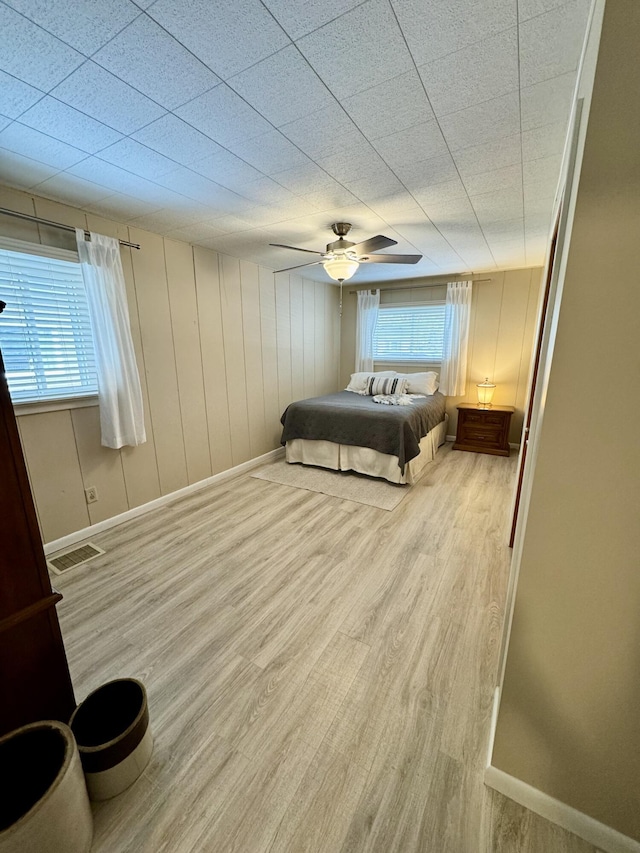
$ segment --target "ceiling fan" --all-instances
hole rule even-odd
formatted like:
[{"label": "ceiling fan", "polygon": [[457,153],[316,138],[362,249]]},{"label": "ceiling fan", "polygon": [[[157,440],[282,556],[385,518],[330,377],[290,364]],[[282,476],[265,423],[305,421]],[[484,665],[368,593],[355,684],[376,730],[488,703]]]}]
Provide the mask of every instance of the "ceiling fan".
[{"label": "ceiling fan", "polygon": [[376,254],[371,253],[398,244],[395,240],[379,235],[357,244],[344,239],[352,227],[351,223],[339,222],[331,225],[332,230],[339,239],[326,245],[326,251],[322,252],[290,246],[283,244],[269,244],[273,246],[319,255],[323,259],[276,271],[282,272],[312,265],[322,264],[326,272],[332,279],[341,283],[351,278],[358,269],[360,264],[371,263],[414,264],[421,260],[422,255]]}]

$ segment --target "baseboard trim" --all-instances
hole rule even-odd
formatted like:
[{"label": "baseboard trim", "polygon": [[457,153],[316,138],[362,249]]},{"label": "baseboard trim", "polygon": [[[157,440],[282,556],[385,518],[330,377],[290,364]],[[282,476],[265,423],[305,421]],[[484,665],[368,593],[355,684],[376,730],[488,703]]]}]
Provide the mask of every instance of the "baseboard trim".
[{"label": "baseboard trim", "polygon": [[640,853],[640,843],[625,835],[533,787],[526,783],[492,766],[487,766],[484,776],[485,784],[518,803],[581,838],[600,850],[609,853]]},{"label": "baseboard trim", "polygon": [[279,447],[260,456],[185,487],[92,525],[45,544],[44,551],[46,556],[75,544],[149,512],[202,489],[208,486],[234,478],[252,469],[284,455],[284,447]]}]

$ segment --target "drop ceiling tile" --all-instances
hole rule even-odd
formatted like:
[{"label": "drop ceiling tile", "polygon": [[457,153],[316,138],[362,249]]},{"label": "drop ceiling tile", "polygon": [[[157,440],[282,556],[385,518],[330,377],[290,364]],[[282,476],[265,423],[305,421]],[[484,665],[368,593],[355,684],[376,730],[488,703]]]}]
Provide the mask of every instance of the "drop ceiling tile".
[{"label": "drop ceiling tile", "polygon": [[341,100],[342,105],[365,135],[371,140],[400,131],[435,118],[417,71],[412,70]]},{"label": "drop ceiling tile", "polygon": [[464,182],[467,191],[471,196],[494,191],[517,187],[521,192],[522,186],[522,168],[520,164],[514,165],[467,177]]},{"label": "drop ceiling tile", "polygon": [[518,53],[517,26],[488,38],[472,46],[420,66],[419,71],[436,115],[441,116],[496,98],[518,89]]},{"label": "drop ceiling tile", "polygon": [[306,58],[337,97],[346,97],[413,69],[413,62],[388,0],[369,0],[348,13],[299,40],[297,44]]},{"label": "drop ceiling tile", "polygon": [[572,72],[523,88],[521,92],[522,112],[522,130],[525,131],[558,122],[564,122],[568,124],[576,80],[576,74]]},{"label": "drop ceiling tile", "polygon": [[372,143],[380,155],[391,168],[395,166],[413,162],[420,162],[432,157],[447,154],[447,146],[439,126],[436,121],[428,121],[375,140]]},{"label": "drop ceiling tile", "polygon": [[15,121],[0,133],[0,147],[13,151],[18,154],[27,155],[33,159],[62,171],[87,157],[87,153]]},{"label": "drop ceiling tile", "polygon": [[178,3],[173,0],[156,0],[147,13],[224,80],[258,62],[288,44],[290,40],[259,0],[216,0],[215,4],[207,0],[184,0]]},{"label": "drop ceiling tile", "polygon": [[211,156],[195,162],[189,166],[192,170],[230,189],[236,189],[262,177],[262,173],[227,150],[223,149]]},{"label": "drop ceiling tile", "polygon": [[204,158],[222,152],[224,149],[211,139],[172,114],[166,114],[133,134],[132,138],[183,165],[187,166]]},{"label": "drop ceiling tile", "polygon": [[528,161],[556,155],[561,155],[564,149],[564,145],[567,132],[567,123],[562,121],[526,131],[522,135],[523,161]]},{"label": "drop ceiling tile", "polygon": [[517,185],[493,191],[471,196],[471,201],[478,218],[483,225],[492,222],[515,218],[523,215],[523,195],[521,186]]},{"label": "drop ceiling tile", "polygon": [[498,243],[503,243],[523,239],[524,231],[524,218],[521,216],[515,218],[496,221],[485,224],[481,224],[482,230],[489,244]]},{"label": "drop ceiling tile", "polygon": [[336,181],[335,181],[321,189],[313,190],[303,195],[304,200],[313,205],[316,210],[320,211],[324,211],[351,204],[358,202],[358,197]]},{"label": "drop ceiling tile", "polygon": [[423,208],[433,208],[433,206],[439,206],[444,205],[457,199],[467,198],[467,192],[460,178],[457,176],[453,179],[413,190],[413,195]]},{"label": "drop ceiling tile", "polygon": [[232,147],[237,142],[253,138],[272,130],[272,126],[256,111],[237,94],[225,84],[222,84],[179,108],[175,111],[177,115],[221,145],[227,147]]},{"label": "drop ceiling tile", "polygon": [[73,175],[109,188],[115,193],[138,197],[142,200],[151,203],[157,203],[155,210],[162,206],[163,188],[157,184],[122,169],[117,166],[93,156],[86,159],[74,166],[70,167],[67,171]]},{"label": "drop ceiling tile", "polygon": [[454,152],[458,150],[510,136],[520,132],[520,108],[518,92],[514,92],[498,98],[449,114],[440,119],[440,126],[451,151]]},{"label": "drop ceiling tile", "polygon": [[6,127],[10,124],[11,124],[13,120],[6,116],[0,115],[0,130],[4,129]]},{"label": "drop ceiling tile", "polygon": [[363,135],[343,109],[337,105],[304,117],[279,128],[281,133],[297,146],[309,157],[314,160],[322,157],[326,157],[338,154],[346,148],[362,143],[365,139]]},{"label": "drop ceiling tile", "polygon": [[160,117],[164,113],[164,109],[93,62],[88,61],[84,66],[73,73],[54,89],[50,92],[54,97],[90,116],[125,134],[129,134]]},{"label": "drop ceiling tile", "polygon": [[0,113],[10,118],[17,118],[22,115],[25,111],[43,97],[43,92],[0,70]]},{"label": "drop ceiling tile", "polygon": [[562,159],[561,155],[554,155],[549,157],[528,161],[523,164],[523,172],[524,188],[528,195],[534,194],[543,197],[554,195],[558,185]]},{"label": "drop ceiling tile", "polygon": [[243,218],[229,215],[210,220],[210,225],[219,233],[216,235],[208,235],[212,237],[228,233],[240,232],[250,230],[253,226]]},{"label": "drop ceiling tile", "polygon": [[363,0],[323,0],[323,2],[309,2],[309,0],[264,0],[266,5],[292,40],[296,40],[340,16],[360,4]]},{"label": "drop ceiling tile", "polygon": [[522,23],[520,27],[520,68],[521,86],[525,87],[574,71],[577,67],[585,34],[588,9],[578,0],[572,0],[559,7]]},{"label": "drop ceiling tile", "polygon": [[213,226],[207,223],[196,223],[194,224],[171,230],[167,232],[166,236],[172,239],[193,243],[218,238],[223,233]]},{"label": "drop ceiling tile", "polygon": [[393,0],[393,5],[410,49],[418,66],[472,45],[517,24],[516,0],[483,0],[471,3],[467,0],[431,0],[427,3],[422,0]]},{"label": "drop ceiling tile", "polygon": [[308,157],[291,142],[278,130],[273,129],[252,139],[238,142],[234,144],[234,153],[263,173],[272,176],[282,171],[301,165],[305,165],[311,162]]},{"label": "drop ceiling tile", "polygon": [[24,124],[83,150],[89,153],[94,153],[116,142],[122,138],[122,134],[100,122],[50,96],[46,96],[21,116],[20,121]]},{"label": "drop ceiling tile", "polygon": [[549,194],[546,198],[535,194],[529,194],[525,189],[524,200],[525,221],[528,227],[529,222],[538,221],[540,217],[545,222],[550,220],[554,207],[554,196]]},{"label": "drop ceiling tile", "polygon": [[423,204],[423,208],[430,219],[441,231],[443,227],[453,226],[465,230],[478,230],[479,228],[475,214],[469,199],[466,195],[444,201],[437,198],[433,201]]},{"label": "drop ceiling tile", "polygon": [[0,53],[0,69],[44,91],[48,91],[85,61],[85,57],[7,6],[0,2],[0,33],[2,33],[2,49]]},{"label": "drop ceiling tile", "polygon": [[92,54],[113,37],[129,22],[140,15],[140,9],[129,0],[102,0],[98,3],[93,0],[74,0],[72,10],[66,3],[46,2],[39,0],[5,0],[7,4],[41,27],[87,56]]},{"label": "drop ceiling tile", "polygon": [[98,201],[113,195],[113,191],[108,188],[72,175],[67,172],[60,172],[42,183],[38,184],[36,189],[38,194],[75,206],[84,207],[88,204]]},{"label": "drop ceiling tile", "polygon": [[173,109],[216,86],[221,81],[218,77],[149,17],[141,15],[92,57],[94,61],[141,92],[168,109]]},{"label": "drop ceiling tile", "polygon": [[157,183],[176,192],[186,196],[212,208],[211,218],[218,212],[220,216],[228,212],[237,212],[246,206],[246,201],[233,192],[206,178],[184,167],[180,167],[176,170],[158,178]]},{"label": "drop ceiling tile", "polygon": [[[165,234],[168,232],[181,228],[187,229],[197,227],[189,215],[179,211],[164,209],[145,214],[128,221],[131,226],[137,227]],[[210,237],[219,236],[213,233],[208,235]]]},{"label": "drop ceiling tile", "polygon": [[176,162],[130,138],[126,138],[103,150],[97,155],[99,159],[104,160],[136,175],[152,180],[174,170],[180,166]]},{"label": "drop ceiling tile", "polygon": [[423,210],[413,197],[405,191],[394,194],[381,196],[377,199],[368,199],[367,203],[377,215],[386,221],[395,224],[398,217],[408,218],[414,215],[419,216],[423,214]]},{"label": "drop ceiling tile", "polygon": [[228,84],[243,98],[262,113],[261,114],[277,127],[333,105],[334,98],[294,45],[290,45],[282,50],[229,79]]},{"label": "drop ceiling tile", "polygon": [[7,186],[28,189],[40,183],[53,176],[59,170],[54,167],[48,166],[42,163],[15,153],[15,152],[0,148],[0,183]]},{"label": "drop ceiling tile", "polygon": [[348,187],[350,183],[376,174],[385,168],[384,162],[366,141],[362,143],[347,147],[338,153],[330,156],[317,158],[316,162],[335,179]]},{"label": "drop ceiling tile", "polygon": [[521,22],[537,16],[554,9],[564,4],[568,0],[518,0],[518,17]]},{"label": "drop ceiling tile", "polygon": [[294,196],[291,192],[283,187],[274,180],[265,176],[249,183],[243,184],[243,186],[237,190],[237,193],[254,204],[285,204],[293,200]]},{"label": "drop ceiling tile", "polygon": [[151,213],[158,208],[155,205],[125,194],[116,193],[108,197],[95,202],[87,206],[87,210],[94,212],[126,222],[146,214]]},{"label": "drop ceiling tile", "polygon": [[331,186],[336,183],[334,179],[315,163],[310,161],[306,164],[289,169],[281,172],[274,176],[274,180],[293,193],[297,195],[302,195],[320,190]]},{"label": "drop ceiling tile", "polygon": [[477,174],[522,164],[520,133],[472,146],[456,151],[453,156],[460,174],[464,180]]},{"label": "drop ceiling tile", "polygon": [[448,181],[458,179],[458,172],[455,164],[450,154],[446,153],[438,156],[412,162],[395,164],[394,170],[398,177],[409,190],[413,191]]}]

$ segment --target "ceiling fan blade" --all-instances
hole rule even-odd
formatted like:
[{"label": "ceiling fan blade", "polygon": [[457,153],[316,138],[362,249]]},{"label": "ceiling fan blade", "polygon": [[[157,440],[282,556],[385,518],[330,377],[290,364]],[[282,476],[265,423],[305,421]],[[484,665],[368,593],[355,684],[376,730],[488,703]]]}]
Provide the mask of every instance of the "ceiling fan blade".
[{"label": "ceiling fan blade", "polygon": [[313,265],[318,265],[324,262],[320,261],[312,262],[300,265],[273,271],[277,273],[288,271],[296,269]]},{"label": "ceiling fan blade", "polygon": [[384,263],[407,264],[416,264],[422,259],[423,255],[377,254],[370,254],[360,259],[360,263]]},{"label": "ceiling fan blade", "polygon": [[319,255],[323,255],[326,253],[318,251],[295,247],[283,244],[268,244],[271,246],[284,248],[293,250],[303,252],[311,253]]},{"label": "ceiling fan blade", "polygon": [[370,252],[374,252],[397,244],[397,241],[388,238],[381,235],[377,235],[349,248],[358,254],[367,254]]}]

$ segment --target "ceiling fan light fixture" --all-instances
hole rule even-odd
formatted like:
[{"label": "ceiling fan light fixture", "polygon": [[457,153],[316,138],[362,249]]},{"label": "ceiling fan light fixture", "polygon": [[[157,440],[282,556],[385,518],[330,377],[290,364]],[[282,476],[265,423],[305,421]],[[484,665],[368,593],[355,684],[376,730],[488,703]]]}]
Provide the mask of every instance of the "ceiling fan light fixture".
[{"label": "ceiling fan light fixture", "polygon": [[359,265],[358,261],[349,258],[344,256],[339,256],[330,259],[324,262],[323,266],[328,275],[335,281],[345,281],[350,279],[358,269]]}]

